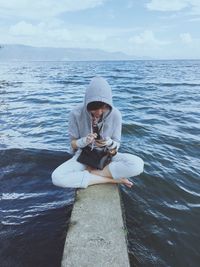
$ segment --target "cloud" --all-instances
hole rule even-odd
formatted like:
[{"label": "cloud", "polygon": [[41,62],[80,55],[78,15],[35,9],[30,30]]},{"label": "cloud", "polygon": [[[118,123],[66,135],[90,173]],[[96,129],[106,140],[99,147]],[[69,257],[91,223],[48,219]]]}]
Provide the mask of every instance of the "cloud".
[{"label": "cloud", "polygon": [[[184,15],[188,15],[194,17],[193,20],[191,19],[188,21],[197,21],[199,20],[200,10],[200,0],[175,0],[171,1],[167,0],[152,0],[146,4],[147,9],[148,9],[151,11],[170,12],[176,12],[175,17],[179,17],[184,14]],[[169,18],[170,17],[166,18],[169,19]],[[181,12],[182,10],[182,14]]]},{"label": "cloud", "polygon": [[192,18],[188,20],[192,22],[196,22],[200,21],[200,17],[195,17],[197,18]]},{"label": "cloud", "polygon": [[[12,36],[19,40],[18,41],[17,43],[24,43],[28,44],[27,40],[31,41],[35,45],[39,45],[40,41],[42,45],[43,44],[44,44],[46,39],[46,44],[51,43],[55,44],[55,42],[59,42],[58,43],[70,41],[72,38],[71,33],[68,29],[60,27],[57,27],[59,24],[56,20],[54,24],[53,22],[50,24],[44,22],[36,24],[35,25],[24,21],[20,21],[20,22],[16,24],[9,27],[8,33],[11,37]],[[39,43],[38,42],[39,39]]]},{"label": "cloud", "polygon": [[178,11],[182,9],[187,7],[190,3],[192,1],[186,0],[175,0],[171,1],[167,0],[151,0],[146,6],[149,10],[164,11]]},{"label": "cloud", "polygon": [[9,32],[12,35],[17,35],[15,36],[24,35],[33,35],[37,34],[37,27],[36,27],[29,23],[24,22],[26,21],[22,21],[18,23],[17,24],[10,27]]},{"label": "cloud", "polygon": [[130,38],[129,41],[130,43],[138,45],[157,46],[168,44],[170,43],[166,41],[162,41],[156,38],[153,32],[154,31],[149,30],[145,30],[145,31],[141,33]]},{"label": "cloud", "polygon": [[107,0],[58,0],[60,1],[54,0],[33,0],[35,1],[29,0],[26,1],[22,0],[1,0],[0,3],[0,17],[8,18],[15,17],[34,19],[54,17],[65,12],[72,11],[76,11],[88,9],[93,8],[97,6],[101,5]]},{"label": "cloud", "polygon": [[191,44],[193,41],[192,37],[191,37],[190,33],[184,33],[180,34],[180,37],[182,42],[187,44]]},{"label": "cloud", "polygon": [[192,15],[200,15],[200,1],[198,0],[193,0],[191,4],[192,6],[190,13]]},{"label": "cloud", "polygon": [[12,25],[5,28],[0,28],[0,43],[15,43],[35,46],[62,47],[69,47],[90,48],[94,48],[105,49],[111,51],[122,50],[122,48],[126,46],[128,38],[136,32],[138,28],[103,27],[88,26],[80,24],[72,25],[74,24],[66,24],[60,20],[54,20],[43,22],[33,22],[31,23],[25,20],[22,20],[17,23]]},{"label": "cloud", "polygon": [[179,11],[183,9],[187,8],[187,13],[188,11],[191,15],[200,14],[200,1],[198,0],[175,0],[171,1],[167,0],[151,0],[150,2],[146,4],[146,7],[150,10],[161,11],[165,12],[166,11]]}]

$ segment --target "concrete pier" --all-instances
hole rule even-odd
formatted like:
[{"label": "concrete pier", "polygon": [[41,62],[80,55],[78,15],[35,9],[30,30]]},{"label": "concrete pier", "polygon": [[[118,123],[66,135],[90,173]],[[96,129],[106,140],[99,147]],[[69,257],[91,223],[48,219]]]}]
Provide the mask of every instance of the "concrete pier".
[{"label": "concrete pier", "polygon": [[123,223],[119,194],[117,185],[107,184],[91,186],[86,189],[77,190],[77,194],[71,217],[71,221],[67,235],[63,254],[62,267],[130,267],[129,263],[126,240],[126,230]]}]

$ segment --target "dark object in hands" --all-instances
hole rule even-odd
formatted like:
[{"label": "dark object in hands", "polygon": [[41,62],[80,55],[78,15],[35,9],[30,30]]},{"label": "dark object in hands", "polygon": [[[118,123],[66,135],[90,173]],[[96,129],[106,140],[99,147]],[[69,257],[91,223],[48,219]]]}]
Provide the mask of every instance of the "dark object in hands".
[{"label": "dark object in hands", "polygon": [[89,146],[87,146],[82,149],[81,153],[77,159],[77,161],[84,164],[96,169],[100,169],[101,170],[107,165],[111,162],[112,156],[109,151],[106,147],[102,148],[93,148],[93,149]]}]

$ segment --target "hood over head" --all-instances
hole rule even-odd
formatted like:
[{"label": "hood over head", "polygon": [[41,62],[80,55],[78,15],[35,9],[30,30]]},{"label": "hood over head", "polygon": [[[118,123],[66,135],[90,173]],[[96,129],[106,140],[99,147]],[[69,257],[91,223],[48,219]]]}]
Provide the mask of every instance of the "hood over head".
[{"label": "hood over head", "polygon": [[97,76],[93,78],[90,83],[86,90],[85,95],[85,107],[87,110],[87,105],[92,102],[97,101],[103,102],[109,105],[111,108],[111,110],[113,106],[112,97],[112,93],[111,88],[107,81],[103,78],[99,76]]}]

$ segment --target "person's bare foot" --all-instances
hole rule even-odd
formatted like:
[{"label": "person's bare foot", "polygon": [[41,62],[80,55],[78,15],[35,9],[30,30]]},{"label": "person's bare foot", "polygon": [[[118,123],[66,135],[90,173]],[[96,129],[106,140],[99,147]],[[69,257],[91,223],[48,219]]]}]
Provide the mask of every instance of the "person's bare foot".
[{"label": "person's bare foot", "polygon": [[129,180],[127,178],[123,178],[118,181],[120,182],[118,183],[123,184],[130,188],[133,186],[133,183]]},{"label": "person's bare foot", "polygon": [[110,183],[117,184],[123,184],[130,188],[134,185],[133,184],[130,180],[126,179],[128,178],[114,179],[110,177],[111,175],[106,168],[105,166],[104,170],[98,170],[93,168],[89,166],[88,167],[87,165],[86,170],[93,174],[100,176],[103,178],[107,179],[106,181]]}]

